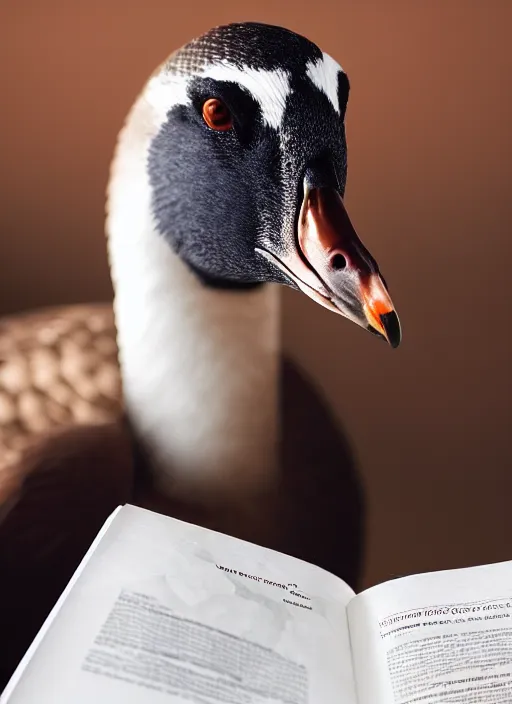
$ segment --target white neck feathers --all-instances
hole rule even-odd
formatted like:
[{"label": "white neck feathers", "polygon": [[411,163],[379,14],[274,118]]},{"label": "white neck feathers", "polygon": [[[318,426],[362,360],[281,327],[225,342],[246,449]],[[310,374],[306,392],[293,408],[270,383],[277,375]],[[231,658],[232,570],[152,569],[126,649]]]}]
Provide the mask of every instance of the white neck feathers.
[{"label": "white neck feathers", "polygon": [[278,389],[280,329],[278,288],[273,285],[242,292],[211,290],[203,286],[157,233],[150,213],[150,194],[146,165],[149,141],[157,128],[157,119],[143,95],[135,105],[120,136],[109,187],[107,229],[111,270],[115,293],[115,312],[126,408],[136,434],[150,453],[154,470],[162,488],[180,497],[191,495],[198,500],[213,501],[253,492],[263,487],[275,475],[278,437]]}]

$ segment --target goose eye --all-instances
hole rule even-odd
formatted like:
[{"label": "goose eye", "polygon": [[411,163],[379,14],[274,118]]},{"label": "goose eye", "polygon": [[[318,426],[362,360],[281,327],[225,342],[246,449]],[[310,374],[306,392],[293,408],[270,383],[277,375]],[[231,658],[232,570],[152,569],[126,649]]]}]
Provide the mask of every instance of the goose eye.
[{"label": "goose eye", "polygon": [[231,113],[225,104],[221,100],[214,98],[209,98],[203,105],[202,111],[203,119],[210,128],[220,131],[227,131],[232,127],[233,121]]}]

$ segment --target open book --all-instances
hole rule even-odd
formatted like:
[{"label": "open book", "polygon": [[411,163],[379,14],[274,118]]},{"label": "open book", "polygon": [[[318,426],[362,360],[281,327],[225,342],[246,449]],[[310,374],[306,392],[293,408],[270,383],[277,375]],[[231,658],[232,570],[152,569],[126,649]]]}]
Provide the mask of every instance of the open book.
[{"label": "open book", "polygon": [[494,704],[512,702],[512,562],[402,578],[372,588],[356,596],[348,586],[329,573],[288,556],[133,506],[120,507],[104,526],[0,698],[1,704],[164,704],[169,703],[220,704]]}]

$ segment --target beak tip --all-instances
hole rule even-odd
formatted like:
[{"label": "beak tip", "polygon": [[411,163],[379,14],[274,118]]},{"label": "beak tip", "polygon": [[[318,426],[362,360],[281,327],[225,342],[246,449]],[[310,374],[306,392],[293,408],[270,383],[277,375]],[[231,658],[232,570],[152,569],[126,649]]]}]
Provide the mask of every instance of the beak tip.
[{"label": "beak tip", "polygon": [[391,347],[395,349],[400,345],[402,338],[401,328],[399,318],[394,310],[380,315],[380,321],[385,331],[387,339]]}]

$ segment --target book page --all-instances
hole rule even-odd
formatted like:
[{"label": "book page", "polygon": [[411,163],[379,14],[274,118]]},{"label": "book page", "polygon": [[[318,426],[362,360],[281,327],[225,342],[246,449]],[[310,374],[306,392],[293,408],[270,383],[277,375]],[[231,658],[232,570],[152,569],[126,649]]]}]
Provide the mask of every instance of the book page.
[{"label": "book page", "polygon": [[126,704],[188,703],[207,704],[356,704],[346,611],[346,606],[355,593],[331,574],[293,558],[141,509],[126,505],[119,511],[67,595],[21,674],[1,704],[100,704],[121,701]]},{"label": "book page", "polygon": [[[503,704],[512,702],[512,561],[499,564],[406,577],[370,589],[354,598],[348,608],[348,615],[355,670],[360,704]],[[368,671],[375,673],[369,678]]]}]

